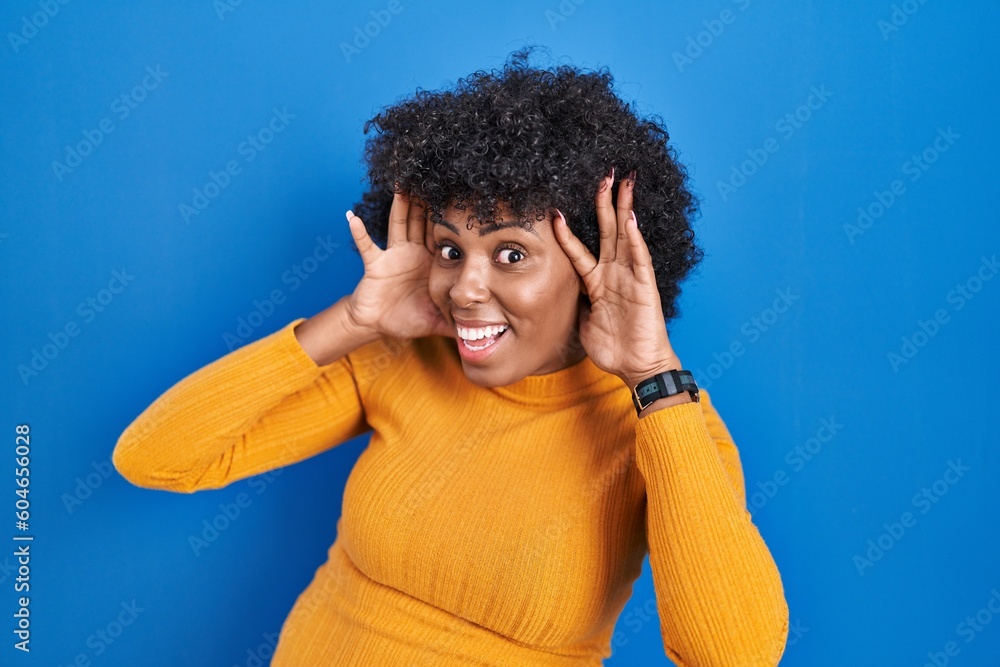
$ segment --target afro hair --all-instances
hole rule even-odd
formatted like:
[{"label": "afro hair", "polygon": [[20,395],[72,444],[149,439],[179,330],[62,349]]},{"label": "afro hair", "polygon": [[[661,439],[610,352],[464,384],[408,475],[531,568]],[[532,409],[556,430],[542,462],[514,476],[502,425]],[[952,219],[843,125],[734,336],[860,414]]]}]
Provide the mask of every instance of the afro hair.
[{"label": "afro hair", "polygon": [[690,223],[698,211],[698,203],[687,187],[688,173],[678,161],[661,118],[642,119],[613,92],[613,78],[606,68],[589,72],[566,65],[545,69],[530,66],[530,46],[512,53],[500,71],[479,70],[458,81],[453,90],[429,91],[419,89],[410,97],[380,111],[364,125],[365,142],[364,156],[370,188],[352,210],[364,220],[368,234],[384,250],[393,191],[405,192],[425,202],[430,220],[437,223],[449,205],[468,213],[469,225],[494,223],[501,205],[505,205],[522,228],[544,219],[546,210],[557,207],[564,213],[572,231],[598,258],[600,241],[594,198],[603,180],[613,167],[616,175],[612,193],[616,202],[619,178],[636,171],[633,208],[651,256],[665,322],[675,318],[681,282],[703,257]]}]

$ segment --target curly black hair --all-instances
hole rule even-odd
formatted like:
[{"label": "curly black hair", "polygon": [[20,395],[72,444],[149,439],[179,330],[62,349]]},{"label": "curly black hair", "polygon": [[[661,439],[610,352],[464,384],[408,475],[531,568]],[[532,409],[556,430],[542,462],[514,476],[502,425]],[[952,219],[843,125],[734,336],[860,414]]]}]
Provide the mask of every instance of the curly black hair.
[{"label": "curly black hair", "polygon": [[668,143],[669,136],[660,117],[642,119],[613,92],[613,78],[606,68],[588,72],[566,65],[546,70],[530,66],[531,45],[512,53],[500,71],[479,71],[459,80],[454,89],[437,92],[418,89],[411,97],[381,111],[364,124],[364,135],[376,130],[365,142],[364,159],[371,188],[352,209],[362,218],[373,241],[384,250],[393,192],[398,190],[425,201],[431,221],[438,222],[447,206],[469,211],[469,225],[494,223],[500,203],[506,205],[521,227],[528,228],[552,207],[562,210],[574,234],[598,257],[600,241],[594,199],[601,182],[613,167],[616,173],[613,194],[616,202],[619,179],[635,169],[634,207],[638,224],[650,252],[665,321],[676,317],[680,283],[703,258],[690,225],[699,205],[687,186],[687,172]]}]

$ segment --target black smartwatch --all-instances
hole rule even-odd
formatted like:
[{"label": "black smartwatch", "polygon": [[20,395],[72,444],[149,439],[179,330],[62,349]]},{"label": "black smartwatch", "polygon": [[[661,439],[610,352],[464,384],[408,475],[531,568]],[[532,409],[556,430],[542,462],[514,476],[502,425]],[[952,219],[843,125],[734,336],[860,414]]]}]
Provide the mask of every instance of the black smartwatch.
[{"label": "black smartwatch", "polygon": [[642,410],[658,399],[676,395],[688,390],[694,402],[700,402],[699,389],[690,371],[684,370],[671,370],[659,373],[650,378],[639,383],[633,388],[632,397],[638,416]]}]

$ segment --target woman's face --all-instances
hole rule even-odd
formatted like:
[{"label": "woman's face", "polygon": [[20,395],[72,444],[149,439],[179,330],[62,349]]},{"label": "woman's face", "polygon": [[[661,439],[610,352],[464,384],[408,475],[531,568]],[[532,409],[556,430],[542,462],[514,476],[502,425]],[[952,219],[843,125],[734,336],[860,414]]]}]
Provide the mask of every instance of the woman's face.
[{"label": "woman's face", "polygon": [[[467,213],[450,207],[441,213],[445,224],[433,224],[434,255],[429,278],[430,296],[450,324],[455,325],[455,335],[465,374],[472,383],[485,387],[509,385],[531,375],[547,374],[579,362],[585,355],[577,334],[579,298],[584,291],[583,283],[552,231],[553,210],[528,231],[508,222],[509,209],[501,208],[497,226],[483,227],[476,222],[471,230],[466,228]],[[497,339],[486,325],[507,326]],[[465,342],[464,337],[482,335],[485,327],[487,336]]]}]

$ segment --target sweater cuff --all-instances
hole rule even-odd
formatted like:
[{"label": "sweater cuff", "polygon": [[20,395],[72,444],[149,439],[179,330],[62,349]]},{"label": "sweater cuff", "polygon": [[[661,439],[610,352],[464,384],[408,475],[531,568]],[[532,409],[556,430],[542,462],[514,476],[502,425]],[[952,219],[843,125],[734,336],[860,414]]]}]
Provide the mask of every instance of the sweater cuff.
[{"label": "sweater cuff", "polygon": [[309,370],[314,371],[321,368],[305,351],[295,334],[295,328],[307,319],[300,317],[288,323],[281,329],[271,334],[275,339],[276,346],[286,354],[295,369],[304,371]]}]

